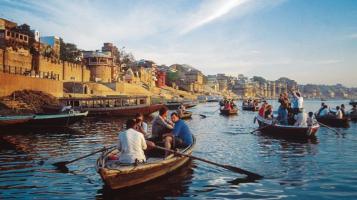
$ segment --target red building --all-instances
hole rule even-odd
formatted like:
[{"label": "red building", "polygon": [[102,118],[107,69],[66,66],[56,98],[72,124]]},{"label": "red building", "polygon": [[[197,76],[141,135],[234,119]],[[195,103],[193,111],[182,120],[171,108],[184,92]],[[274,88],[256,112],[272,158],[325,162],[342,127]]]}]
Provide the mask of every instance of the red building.
[{"label": "red building", "polygon": [[166,81],[165,83],[166,77],[166,72],[164,71],[158,70],[156,73],[156,80],[157,78],[156,82],[156,86],[158,87],[162,87],[166,86]]}]

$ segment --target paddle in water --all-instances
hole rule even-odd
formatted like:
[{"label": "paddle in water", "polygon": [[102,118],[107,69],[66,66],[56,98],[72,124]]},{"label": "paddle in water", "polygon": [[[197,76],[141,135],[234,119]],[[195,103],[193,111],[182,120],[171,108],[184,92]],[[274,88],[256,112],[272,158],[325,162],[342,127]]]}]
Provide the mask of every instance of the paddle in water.
[{"label": "paddle in water", "polygon": [[117,146],[115,145],[112,146],[107,148],[105,147],[102,148],[102,149],[92,152],[91,153],[80,157],[69,161],[64,161],[53,163],[53,165],[60,169],[63,169],[67,171],[68,170],[66,166],[67,165],[71,163],[75,162],[84,158],[86,158],[93,155],[106,150],[111,149]]},{"label": "paddle in water", "polygon": [[318,124],[325,127],[330,130],[334,131],[336,134],[340,135],[341,133],[333,128],[327,125],[320,122],[318,122]]},{"label": "paddle in water", "polygon": [[198,160],[217,166],[227,169],[234,172],[247,175],[249,178],[256,179],[260,179],[264,177],[260,175],[234,166],[221,164],[208,160],[191,155],[182,153],[180,152],[169,149],[168,149],[158,146],[153,147],[155,148],[173,153],[177,155],[183,156]]}]

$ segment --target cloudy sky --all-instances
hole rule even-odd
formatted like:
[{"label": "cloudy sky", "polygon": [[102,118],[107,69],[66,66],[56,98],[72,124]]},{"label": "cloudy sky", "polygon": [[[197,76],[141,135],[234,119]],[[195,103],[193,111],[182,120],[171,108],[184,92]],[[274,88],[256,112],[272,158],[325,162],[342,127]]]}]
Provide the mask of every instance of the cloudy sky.
[{"label": "cloudy sky", "polygon": [[144,58],[152,60],[159,64],[165,64],[184,63],[189,64],[201,70],[206,74],[224,73],[234,75],[242,73],[248,76],[259,75],[271,80],[284,76],[294,79],[301,83],[319,83],[330,84],[341,83],[348,86],[357,86],[357,1],[349,0],[162,0],[99,1],[93,0],[56,0],[50,1],[32,0],[0,0],[0,17],[12,20],[20,24],[25,23],[40,31],[42,35],[56,35],[62,37],[65,41],[77,44],[79,48],[90,50],[100,49],[103,42],[112,42],[120,48],[125,47],[125,50],[133,53],[136,59]]}]

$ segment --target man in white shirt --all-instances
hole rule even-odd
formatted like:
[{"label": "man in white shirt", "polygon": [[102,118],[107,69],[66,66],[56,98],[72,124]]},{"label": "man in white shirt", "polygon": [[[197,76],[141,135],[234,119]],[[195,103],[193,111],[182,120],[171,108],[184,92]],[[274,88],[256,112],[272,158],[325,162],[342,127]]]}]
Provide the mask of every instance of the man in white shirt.
[{"label": "man in white shirt", "polygon": [[135,120],[131,119],[129,119],[126,124],[126,130],[119,133],[119,139],[118,148],[120,151],[120,155],[119,160],[121,163],[134,164],[132,163],[145,162],[146,158],[144,152],[147,148],[147,144],[143,135],[143,134],[135,130],[134,128],[136,124]]},{"label": "man in white shirt", "polygon": [[296,114],[300,112],[302,112],[303,106],[303,98],[300,93],[301,92],[298,92],[292,91],[293,97],[292,103],[292,107],[294,114]]},{"label": "man in white shirt", "polygon": [[294,118],[296,121],[295,120],[294,126],[305,127],[307,126],[307,114],[303,112],[303,109],[301,112],[294,116]]},{"label": "man in white shirt", "polygon": [[318,113],[318,116],[321,117],[328,116],[329,112],[328,106],[326,105],[324,105],[322,110]]},{"label": "man in white shirt", "polygon": [[336,118],[338,119],[342,119],[343,117],[343,113],[340,108],[340,106],[336,106]]}]

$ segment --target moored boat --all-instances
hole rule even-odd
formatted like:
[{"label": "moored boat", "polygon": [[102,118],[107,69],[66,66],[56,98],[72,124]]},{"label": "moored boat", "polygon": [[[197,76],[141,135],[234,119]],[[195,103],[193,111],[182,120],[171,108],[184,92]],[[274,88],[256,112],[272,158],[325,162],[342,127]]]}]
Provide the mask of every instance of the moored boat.
[{"label": "moored boat", "polygon": [[335,116],[331,116],[321,117],[316,116],[317,121],[325,125],[331,126],[334,127],[349,127],[349,119],[346,117],[345,117],[341,119],[336,118]]},{"label": "moored boat", "polygon": [[21,124],[22,126],[31,127],[66,127],[71,125],[81,120],[88,115],[88,111],[86,112],[71,111],[67,113],[55,114],[46,114],[34,115],[34,117],[25,123]]},{"label": "moored boat", "polygon": [[320,127],[318,123],[316,123],[312,126],[308,127],[300,127],[289,125],[282,125],[276,124],[271,120],[265,119],[262,117],[258,115],[256,118],[258,122],[259,126],[259,131],[266,134],[274,135],[287,138],[306,138],[315,137],[317,132]]},{"label": "moored boat", "polygon": [[[149,154],[145,163],[133,164],[122,164],[115,160],[109,160],[109,157],[114,154],[120,157],[118,150],[110,150],[102,153],[98,159],[96,165],[97,172],[99,173],[104,183],[112,189],[118,189],[125,188],[133,186],[144,183],[163,176],[178,169],[189,161],[189,157],[171,155],[164,159],[163,154],[150,156]],[[193,144],[185,148],[179,149],[179,152],[186,154],[191,154],[195,145],[195,137]]]},{"label": "moored boat", "polygon": [[352,100],[348,103],[352,106],[357,105],[357,101],[356,100]]},{"label": "moored boat", "polygon": [[0,127],[5,127],[14,126],[18,125],[23,124],[34,118],[34,115],[26,115],[22,116],[22,115],[20,116],[0,116]]},{"label": "moored boat", "polygon": [[103,116],[116,117],[114,116],[123,117],[129,117],[134,116],[138,113],[142,113],[144,115],[149,115],[157,111],[165,105],[161,104],[151,104],[147,103],[147,98],[149,98],[145,96],[127,97],[119,96],[121,97],[104,97],[82,98],[64,98],[60,100],[64,105],[71,106],[76,110],[84,112],[89,111],[88,116]]}]

